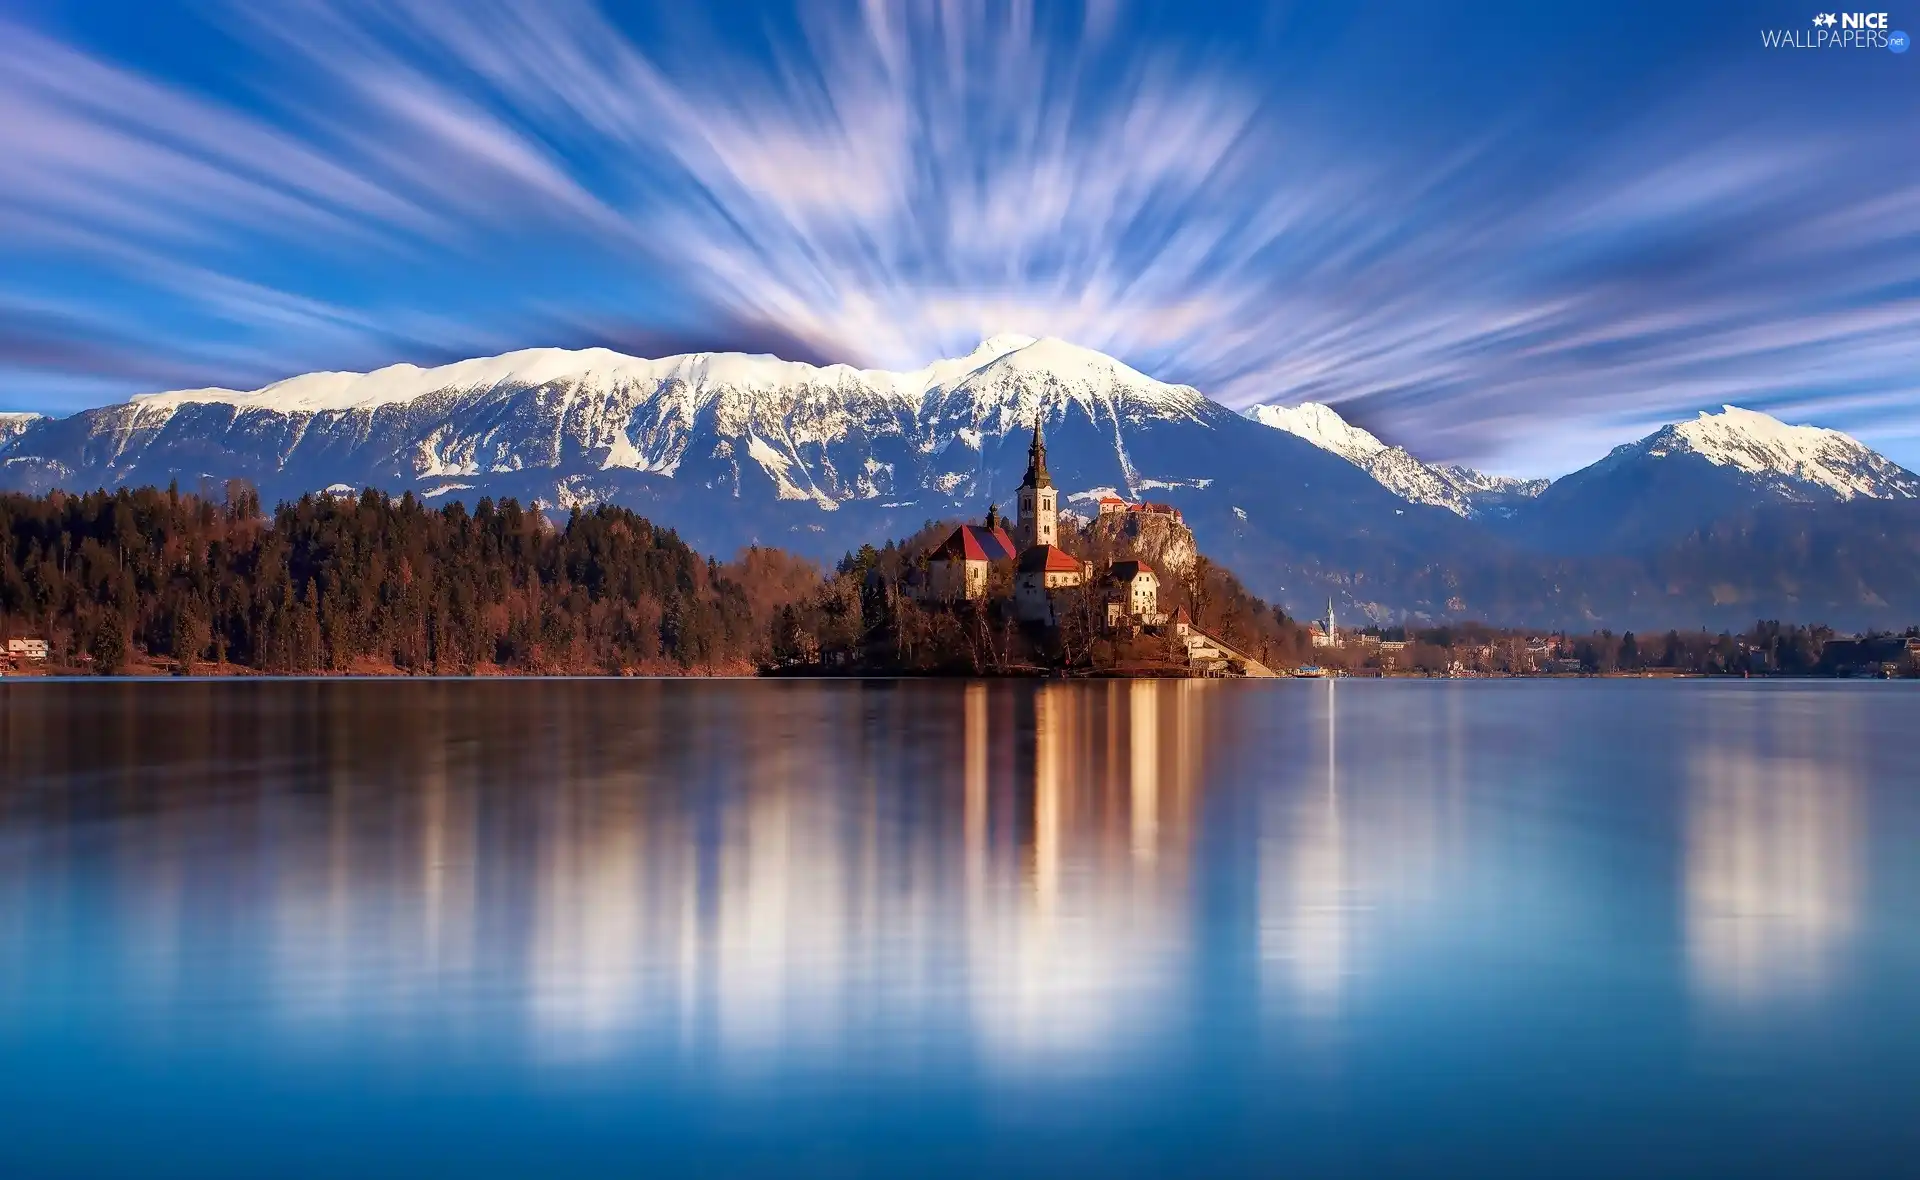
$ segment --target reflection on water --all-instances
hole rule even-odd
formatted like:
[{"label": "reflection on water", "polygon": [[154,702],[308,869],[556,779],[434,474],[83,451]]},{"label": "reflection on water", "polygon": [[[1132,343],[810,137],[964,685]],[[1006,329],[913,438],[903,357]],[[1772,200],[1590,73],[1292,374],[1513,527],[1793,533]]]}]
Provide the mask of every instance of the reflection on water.
[{"label": "reflection on water", "polygon": [[[211,933],[265,957],[237,981],[255,980],[270,1018],[289,1028],[445,1019],[448,991],[509,1004],[541,1056],[622,1052],[635,1038],[741,1059],[844,1039],[848,1022],[911,1027],[963,991],[983,1047],[1002,1055],[1116,1049],[1181,980],[1169,973],[1185,936],[1193,804],[1204,758],[1192,736],[1204,684],[1168,681],[1027,690],[985,685],[774,697],[748,715],[721,690],[665,685],[559,688],[557,707],[523,712],[506,692],[478,690],[476,713],[455,707],[470,686],[426,686],[405,725],[391,725],[381,687],[305,686],[256,731],[109,711],[115,749],[149,753],[90,773],[122,782],[64,799],[47,783],[11,805],[59,836],[9,848],[6,889],[31,895],[14,913],[49,915],[43,893],[95,856],[121,891],[103,912],[141,991],[163,991]],[[36,939],[94,933],[67,922],[25,922],[6,931],[19,955]],[[231,687],[148,686],[189,715]],[[80,813],[130,805],[151,815],[93,833]],[[15,759],[73,755],[16,725]],[[257,786],[196,780],[195,767],[274,773]],[[855,698],[862,716],[851,728],[836,706]],[[220,860],[194,867],[212,845]]]},{"label": "reflection on water", "polygon": [[[1275,793],[1264,802],[1269,814],[1263,824],[1260,868],[1262,902],[1261,955],[1276,980],[1283,980],[1302,1009],[1326,1014],[1337,1000],[1349,970],[1351,927],[1358,916],[1358,891],[1351,875],[1341,820],[1342,801],[1339,782],[1337,685],[1330,678],[1321,687],[1324,725],[1314,766],[1323,767],[1321,788],[1293,794]],[[1310,748],[1298,752],[1311,758]]]},{"label": "reflection on water", "polygon": [[[1708,1158],[1740,1163],[1738,1128],[1780,1122],[1677,1054],[1696,1015],[1790,998],[1837,1028],[1871,1028],[1882,1057],[1806,1056],[1758,1029],[1742,1066],[1855,1090],[1855,1112],[1809,1116],[1799,1129],[1884,1144],[1867,1078],[1920,1080],[1920,1017],[1882,984],[1914,969],[1914,801],[1896,744],[1915,707],[1894,693],[1672,685],[1131,683],[374,683],[6,685],[0,696],[0,1099],[34,1115],[0,1160],[47,1162],[76,1147],[61,1130],[145,1092],[148,1067],[204,1087],[206,1110],[271,1121],[257,1077],[302,1078],[338,1064],[360,1081],[328,1093],[349,1113],[370,1078],[412,1078],[410,1096],[485,1086],[509,1116],[432,1143],[481,1172],[537,1108],[545,1083],[658,1104],[680,1094],[765,1095],[752,1118],[647,1141],[711,1164],[746,1124],[766,1128],[766,1172],[840,1171],[848,1156],[788,1158],[824,1136],[864,1159],[899,1142],[859,1112],[916,1110],[914,1127],[957,1118],[947,1171],[1176,1171],[1202,1149],[1261,1173],[1282,1144],[1311,1170],[1388,1174],[1406,1161],[1366,1154],[1381,1128],[1446,1109],[1465,1127],[1495,1110],[1534,1113],[1462,1136],[1453,1164],[1482,1172],[1531,1156],[1486,1155],[1604,1097],[1616,1111],[1688,1112]],[[1583,1145],[1595,1170],[1635,1163],[1635,1139],[1617,1134]],[[828,1080],[857,1099],[797,1105]],[[588,1135],[620,1144],[627,1124],[611,1116]],[[103,1062],[64,1089],[63,1061]],[[134,1133],[96,1149],[140,1155]]]},{"label": "reflection on water", "polygon": [[1017,873],[995,875],[966,912],[967,960],[964,969],[983,1050],[992,1058],[1018,1059],[1065,1055],[1078,1063],[1122,1049],[1171,1010],[1183,981],[1172,973],[1187,934],[1191,815],[1197,754],[1187,737],[1201,683],[1176,681],[1104,685],[1090,692],[1075,686],[1048,686],[1012,703],[1032,706],[1032,791],[1009,790],[989,805],[989,825],[1009,843],[998,859],[1018,865]]},{"label": "reflection on water", "polygon": [[1862,738],[1833,709],[1814,714],[1786,707],[1762,710],[1763,726],[1740,725],[1730,734],[1716,733],[1688,756],[1686,922],[1692,974],[1706,998],[1740,1004],[1818,992],[1830,984],[1857,931],[1866,856],[1858,763],[1839,753]]}]

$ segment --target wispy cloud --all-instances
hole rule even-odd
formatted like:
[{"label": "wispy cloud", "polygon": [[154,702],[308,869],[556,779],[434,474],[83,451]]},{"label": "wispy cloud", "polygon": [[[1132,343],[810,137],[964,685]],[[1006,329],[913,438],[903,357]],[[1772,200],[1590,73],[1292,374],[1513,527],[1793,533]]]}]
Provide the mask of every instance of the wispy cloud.
[{"label": "wispy cloud", "polygon": [[[1726,93],[1717,82],[1761,67],[1712,57],[1684,93],[1661,88],[1603,118],[1571,119],[1577,97],[1538,90],[1507,96],[1498,118],[1407,108],[1285,80],[1327,47],[1263,18],[1233,30],[1146,35],[1131,8],[953,0],[727,10],[728,29],[701,28],[677,8],[616,20],[586,3],[403,2],[235,8],[222,23],[248,50],[221,97],[23,28],[0,37],[0,148],[16,175],[0,193],[0,249],[95,268],[103,311],[153,289],[183,303],[177,349],[192,365],[248,354],[292,370],[532,343],[772,343],[788,354],[910,367],[1004,329],[1065,336],[1230,401],[1327,399],[1423,453],[1532,470],[1586,458],[1647,425],[1725,399],[1905,440],[1920,417],[1920,166],[1888,148],[1884,120],[1834,126],[1807,105]],[[1845,77],[1821,91],[1828,106],[1849,100]]]}]

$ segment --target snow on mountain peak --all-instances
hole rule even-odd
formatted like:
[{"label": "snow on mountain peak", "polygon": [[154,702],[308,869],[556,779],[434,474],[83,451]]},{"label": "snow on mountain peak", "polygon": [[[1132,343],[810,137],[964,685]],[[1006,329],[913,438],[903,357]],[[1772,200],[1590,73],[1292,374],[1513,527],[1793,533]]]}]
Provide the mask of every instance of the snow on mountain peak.
[{"label": "snow on mountain peak", "polygon": [[1755,476],[1779,478],[1822,490],[1842,500],[1857,498],[1908,498],[1920,494],[1920,480],[1842,431],[1805,425],[1790,425],[1761,412],[1724,404],[1720,412],[1701,411],[1695,419],[1668,426],[1624,450],[1660,457],[1677,452],[1695,454],[1717,466],[1731,467]]},{"label": "snow on mountain peak", "polygon": [[1389,445],[1367,431],[1345,421],[1333,407],[1317,403],[1303,403],[1296,406],[1257,404],[1242,410],[1243,415],[1256,422],[1291,433],[1320,448],[1347,459],[1405,501],[1442,507],[1465,517],[1510,515],[1516,501],[1538,495],[1548,485],[1546,480],[1527,481],[1491,475],[1457,465],[1437,466],[1426,464],[1401,447]]},{"label": "snow on mountain peak", "polygon": [[1332,406],[1307,401],[1296,406],[1257,404],[1242,410],[1244,416],[1268,426],[1294,434],[1317,446],[1360,464],[1389,447],[1367,430],[1349,424]]},{"label": "snow on mountain peak", "polygon": [[1114,416],[1131,420],[1193,417],[1210,403],[1192,387],[1165,384],[1103,353],[1048,336],[1008,352],[940,391],[943,401],[958,396],[964,399],[976,424],[992,421],[997,431],[1031,423],[1036,413],[1051,420],[1062,407],[1075,403],[1092,417]]},{"label": "snow on mountain peak", "polygon": [[130,400],[146,411],[169,411],[186,404],[211,402],[283,412],[305,413],[370,409],[411,402],[428,394],[569,384],[602,390],[623,386],[654,387],[677,379],[691,388],[773,393],[823,387],[839,389],[863,387],[871,394],[915,400],[934,391],[968,384],[970,376],[995,368],[1029,376],[1044,375],[1070,386],[1126,386],[1130,393],[1175,390],[1106,355],[1052,338],[1000,334],[988,338],[966,357],[937,361],[920,370],[902,372],[857,370],[847,365],[817,366],[761,354],[695,353],[649,360],[605,349],[532,348],[429,368],[401,363],[366,373],[323,371],[294,376],[251,391],[207,388],[138,395]]},{"label": "snow on mountain peak", "polygon": [[1027,347],[1037,342],[1037,338],[1017,333],[998,333],[982,340],[969,356],[990,360]]},{"label": "snow on mountain peak", "polygon": [[996,361],[994,365],[1026,372],[1044,371],[1064,379],[1089,378],[1112,380],[1128,385],[1161,385],[1158,381],[1105,354],[1053,337],[1044,337],[1007,352]]},{"label": "snow on mountain peak", "polygon": [[0,448],[4,448],[28,430],[33,424],[42,420],[42,415],[29,412],[0,412]]}]

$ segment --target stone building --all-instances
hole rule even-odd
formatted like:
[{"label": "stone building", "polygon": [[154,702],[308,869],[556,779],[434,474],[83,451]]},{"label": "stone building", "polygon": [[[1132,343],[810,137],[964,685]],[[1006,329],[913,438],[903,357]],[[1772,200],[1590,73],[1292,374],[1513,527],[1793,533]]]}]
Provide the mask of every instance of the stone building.
[{"label": "stone building", "polygon": [[1098,500],[1097,507],[1099,517],[1122,516],[1132,514],[1166,517],[1176,522],[1183,522],[1183,515],[1178,508],[1166,503],[1128,501],[1114,495],[1105,495]]}]

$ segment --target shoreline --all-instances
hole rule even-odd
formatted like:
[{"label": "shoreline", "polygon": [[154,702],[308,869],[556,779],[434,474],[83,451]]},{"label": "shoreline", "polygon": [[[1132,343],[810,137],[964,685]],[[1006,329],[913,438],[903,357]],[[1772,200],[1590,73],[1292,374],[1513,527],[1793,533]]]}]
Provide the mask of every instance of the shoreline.
[{"label": "shoreline", "polygon": [[1801,674],[1721,675],[1688,671],[1496,673],[1458,675],[1380,674],[1371,675],[1279,673],[1269,678],[1182,675],[1176,671],[1129,673],[1080,672],[1069,674],[1028,671],[998,673],[795,670],[624,670],[618,674],[604,671],[514,671],[499,669],[461,673],[356,670],[305,672],[265,672],[230,665],[186,674],[154,666],[101,676],[84,669],[59,668],[0,670],[0,682],[97,682],[164,683],[271,681],[298,682],[357,681],[699,681],[803,680],[818,681],[890,680],[1043,682],[1048,683],[1169,680],[1234,681],[1261,679],[1288,681],[1578,681],[1591,680],[1704,681],[1896,681],[1915,677],[1861,676]]}]

